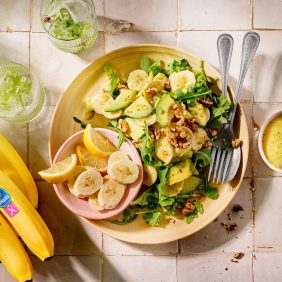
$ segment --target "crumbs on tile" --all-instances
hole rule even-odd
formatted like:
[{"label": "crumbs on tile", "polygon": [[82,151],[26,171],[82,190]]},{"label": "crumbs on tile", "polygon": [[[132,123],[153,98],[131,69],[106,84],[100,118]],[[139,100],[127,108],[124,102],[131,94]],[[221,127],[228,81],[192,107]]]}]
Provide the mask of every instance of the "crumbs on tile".
[{"label": "crumbs on tile", "polygon": [[227,232],[231,232],[235,231],[238,227],[239,226],[235,223],[223,222],[221,222],[221,226],[223,226]]},{"label": "crumbs on tile", "polygon": [[232,212],[235,213],[237,213],[241,211],[244,211],[243,207],[241,205],[237,204],[235,204],[232,208]]}]

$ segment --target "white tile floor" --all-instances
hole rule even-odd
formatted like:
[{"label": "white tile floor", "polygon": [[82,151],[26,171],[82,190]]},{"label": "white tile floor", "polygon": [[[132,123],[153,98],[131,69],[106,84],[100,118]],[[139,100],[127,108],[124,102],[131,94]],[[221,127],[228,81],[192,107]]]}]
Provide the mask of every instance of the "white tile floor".
[{"label": "white tile floor", "polygon": [[[218,220],[192,236],[177,242],[154,246],[129,244],[114,239],[94,230],[63,207],[53,192],[52,186],[39,181],[40,206],[39,210],[53,233],[56,247],[56,256],[51,261],[44,263],[32,256],[32,260],[35,270],[34,282],[69,281],[80,282],[109,281],[149,281],[181,282],[192,281],[256,281],[281,281],[282,269],[281,217],[282,207],[282,178],[266,168],[257,151],[257,131],[253,127],[260,126],[265,118],[271,113],[282,108],[281,56],[282,48],[282,32],[281,1],[275,0],[219,0],[211,1],[179,0],[95,0],[96,11],[99,17],[100,33],[94,47],[80,55],[65,54],[53,47],[46,37],[40,24],[39,17],[40,0],[26,0],[16,1],[0,0],[0,63],[4,57],[32,66],[30,67],[46,87],[48,98],[48,106],[40,122],[31,123],[27,126],[16,126],[0,120],[0,131],[11,141],[30,168],[34,177],[38,179],[37,171],[48,165],[48,132],[53,110],[59,98],[70,82],[88,63],[105,53],[116,48],[132,44],[147,43],[159,43],[178,47],[200,56],[218,68],[218,61],[216,51],[216,38],[222,32],[230,32],[235,40],[233,59],[230,71],[230,83],[234,88],[239,71],[241,46],[242,37],[247,30],[257,29],[261,37],[261,44],[257,55],[245,81],[242,98],[250,131],[251,142],[250,159],[243,183],[235,198]],[[134,23],[133,31],[116,35],[112,35],[103,32],[105,24],[112,19],[128,20]],[[226,233],[220,223],[226,220],[233,205],[239,203],[245,210],[237,214],[231,213],[231,221],[238,223],[238,229],[232,233]],[[13,281],[0,264],[0,281],[7,282]],[[244,252],[245,256],[237,263],[231,262],[233,254],[239,251]],[[257,190],[251,191],[252,185]]]}]

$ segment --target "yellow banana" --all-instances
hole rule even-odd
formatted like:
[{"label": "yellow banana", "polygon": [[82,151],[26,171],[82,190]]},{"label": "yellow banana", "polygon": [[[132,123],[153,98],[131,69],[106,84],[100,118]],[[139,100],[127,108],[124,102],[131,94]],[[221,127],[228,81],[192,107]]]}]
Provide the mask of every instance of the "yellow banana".
[{"label": "yellow banana", "polygon": [[34,254],[42,260],[45,260],[50,257],[54,255],[54,244],[52,236],[48,228],[41,217],[22,192],[14,183],[4,172],[0,170],[0,210],[6,218],[13,226],[27,246]]},{"label": "yellow banana", "polygon": [[16,235],[3,216],[0,213],[0,259],[6,269],[10,274],[13,277],[20,282],[31,281],[33,272],[31,262],[24,248],[20,242]]},{"label": "yellow banana", "polygon": [[36,209],[38,205],[38,193],[36,185],[30,173],[25,164],[12,145],[8,142],[4,136],[0,134],[0,168],[5,174],[9,176],[12,181],[18,186],[30,201]]}]

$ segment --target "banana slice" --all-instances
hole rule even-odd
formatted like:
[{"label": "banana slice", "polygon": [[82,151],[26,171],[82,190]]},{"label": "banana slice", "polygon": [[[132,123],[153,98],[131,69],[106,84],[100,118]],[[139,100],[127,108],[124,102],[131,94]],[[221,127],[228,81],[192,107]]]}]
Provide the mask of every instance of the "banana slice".
[{"label": "banana slice", "polygon": [[143,70],[133,70],[129,75],[127,82],[128,87],[132,90],[139,91],[144,87],[148,79],[148,73]]},{"label": "banana slice", "polygon": [[102,210],[105,208],[99,204],[98,197],[98,192],[94,193],[96,194],[91,195],[88,199],[88,203],[91,209],[98,211]]},{"label": "banana slice", "polygon": [[129,159],[128,155],[121,151],[117,151],[113,153],[112,153],[109,158],[108,162],[108,166],[110,166],[114,163],[120,160],[129,160]]},{"label": "banana slice", "polygon": [[78,176],[74,184],[73,189],[70,190],[72,194],[76,196],[77,197],[82,198],[87,197],[93,194],[98,191],[101,187],[103,183],[103,178],[99,172],[96,168],[89,168]]},{"label": "banana slice", "polygon": [[181,72],[171,74],[169,77],[171,88],[172,92],[173,91],[177,90],[175,89],[186,90],[190,84],[194,84],[196,81],[194,74],[194,73],[187,70],[183,71],[179,71]]},{"label": "banana slice", "polygon": [[104,107],[107,102],[112,102],[113,100],[112,96],[110,94],[103,92],[104,93],[97,94],[93,96],[90,102],[91,105],[93,110],[97,113],[100,114],[104,114]]},{"label": "banana slice", "polygon": [[74,184],[79,175],[83,172],[87,170],[87,167],[85,166],[79,166],[81,165],[77,166],[74,172],[68,180],[67,185],[70,190],[72,190],[74,186]]},{"label": "banana slice", "polygon": [[108,166],[108,175],[112,178],[123,184],[129,184],[134,182],[137,180],[139,173],[139,169],[137,165],[132,161],[128,160],[121,160],[114,162],[112,165]]},{"label": "banana slice", "polygon": [[121,200],[125,192],[126,186],[112,179],[110,179],[103,184],[98,194],[98,204],[106,209],[112,209],[116,207]]},{"label": "banana slice", "polygon": [[194,132],[194,140],[192,148],[193,151],[197,151],[201,149],[202,149],[204,143],[208,140],[208,136],[205,130],[201,128],[198,128],[197,131]]},{"label": "banana slice", "polygon": [[156,181],[158,176],[156,168],[153,167],[146,164],[143,164],[143,169],[144,173],[143,184],[149,187],[150,186],[152,186]]},{"label": "banana slice", "polygon": [[173,147],[166,137],[162,137],[156,141],[155,144],[155,148],[156,156],[162,161],[166,164],[170,163],[170,162],[172,159],[174,154]]}]

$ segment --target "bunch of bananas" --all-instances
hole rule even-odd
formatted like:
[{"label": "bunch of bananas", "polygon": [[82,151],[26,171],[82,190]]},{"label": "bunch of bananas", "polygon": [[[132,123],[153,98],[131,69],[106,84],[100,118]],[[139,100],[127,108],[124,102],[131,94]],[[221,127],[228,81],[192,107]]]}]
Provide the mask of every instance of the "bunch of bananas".
[{"label": "bunch of bananas", "polygon": [[39,258],[43,261],[54,255],[54,244],[52,236],[48,228],[36,210],[38,203],[38,192],[34,181],[29,171],[16,151],[6,139],[0,133],[0,260],[11,275],[20,282],[28,281],[32,281],[32,266],[29,258],[23,246],[19,240],[17,234],[18,234],[29,249]]}]

